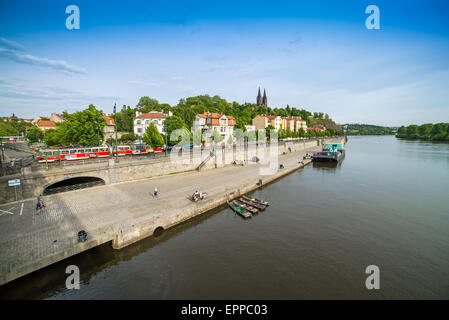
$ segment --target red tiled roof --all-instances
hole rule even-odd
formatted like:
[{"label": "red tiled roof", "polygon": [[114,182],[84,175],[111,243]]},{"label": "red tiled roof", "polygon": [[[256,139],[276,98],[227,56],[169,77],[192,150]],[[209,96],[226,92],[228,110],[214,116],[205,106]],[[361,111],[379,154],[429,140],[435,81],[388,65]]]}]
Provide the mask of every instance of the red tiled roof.
[{"label": "red tiled roof", "polygon": [[52,121],[48,120],[40,120],[37,122],[37,126],[40,127],[52,127],[56,128],[56,124]]},{"label": "red tiled roof", "polygon": [[223,114],[217,113],[207,113],[205,114],[197,114],[198,117],[206,119],[206,124],[211,125],[219,125],[219,119],[224,116],[228,119],[228,125],[230,125],[234,126],[235,124],[235,118],[232,116],[228,116]]},{"label": "red tiled roof", "polygon": [[102,117],[106,120],[106,124],[109,125],[115,125],[115,120],[109,117],[109,116],[105,114],[104,113]]},{"label": "red tiled roof", "polygon": [[164,118],[166,117],[165,114],[156,112],[148,112],[150,113],[145,113],[138,116],[135,118]]}]

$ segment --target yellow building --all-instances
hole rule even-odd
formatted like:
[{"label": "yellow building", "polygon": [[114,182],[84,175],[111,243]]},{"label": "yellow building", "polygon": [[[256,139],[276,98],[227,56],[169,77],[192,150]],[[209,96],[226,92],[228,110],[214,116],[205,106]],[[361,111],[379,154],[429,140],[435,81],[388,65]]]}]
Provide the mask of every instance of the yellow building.
[{"label": "yellow building", "polygon": [[252,125],[256,127],[256,130],[265,129],[267,126],[271,125],[277,130],[282,129],[283,127],[283,119],[279,116],[278,116],[257,115],[252,121]]}]

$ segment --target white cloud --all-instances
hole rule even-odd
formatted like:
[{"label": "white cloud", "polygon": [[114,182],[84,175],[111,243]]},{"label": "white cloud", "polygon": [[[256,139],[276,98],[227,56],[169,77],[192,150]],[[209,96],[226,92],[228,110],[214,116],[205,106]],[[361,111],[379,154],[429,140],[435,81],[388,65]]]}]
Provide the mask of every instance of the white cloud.
[{"label": "white cloud", "polygon": [[47,67],[56,70],[62,71],[66,73],[87,74],[87,70],[70,64],[63,60],[54,60],[46,58],[37,57],[32,55],[20,52],[21,51],[25,50],[25,47],[13,41],[8,40],[0,37],[0,56],[1,56],[14,61],[17,63]]},{"label": "white cloud", "polygon": [[25,50],[25,47],[13,41],[6,39],[2,37],[0,37],[0,47],[2,47],[14,50]]}]

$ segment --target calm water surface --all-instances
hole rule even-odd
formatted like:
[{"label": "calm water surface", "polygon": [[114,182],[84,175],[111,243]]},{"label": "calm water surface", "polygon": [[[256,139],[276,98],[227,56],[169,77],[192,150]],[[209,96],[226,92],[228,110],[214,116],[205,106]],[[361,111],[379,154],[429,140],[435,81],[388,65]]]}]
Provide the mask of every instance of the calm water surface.
[{"label": "calm water surface", "polygon": [[[101,299],[308,299],[312,298],[333,299],[449,299],[449,144],[403,141],[388,137],[350,137],[345,161],[334,167],[315,167],[311,165],[255,192],[254,196],[268,200],[272,206],[251,219],[243,220],[227,208],[222,208],[167,231],[157,238],[150,238],[119,251],[113,251],[108,244],[89,251],[23,278],[0,289],[0,298]],[[82,281],[80,290],[65,290],[65,268],[69,263],[80,266]],[[380,290],[366,290],[365,285],[365,267],[373,264],[379,266],[381,274]]]}]

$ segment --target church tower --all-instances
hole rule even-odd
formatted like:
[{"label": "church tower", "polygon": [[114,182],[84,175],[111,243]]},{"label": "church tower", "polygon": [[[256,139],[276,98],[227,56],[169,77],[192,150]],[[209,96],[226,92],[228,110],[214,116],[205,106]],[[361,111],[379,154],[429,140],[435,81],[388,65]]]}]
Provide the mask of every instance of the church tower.
[{"label": "church tower", "polygon": [[264,88],[264,92],[262,101],[262,105],[267,106],[267,97],[265,89]]},{"label": "church tower", "polygon": [[256,103],[258,106],[262,105],[262,97],[260,91],[260,86],[259,89],[257,97]]}]

